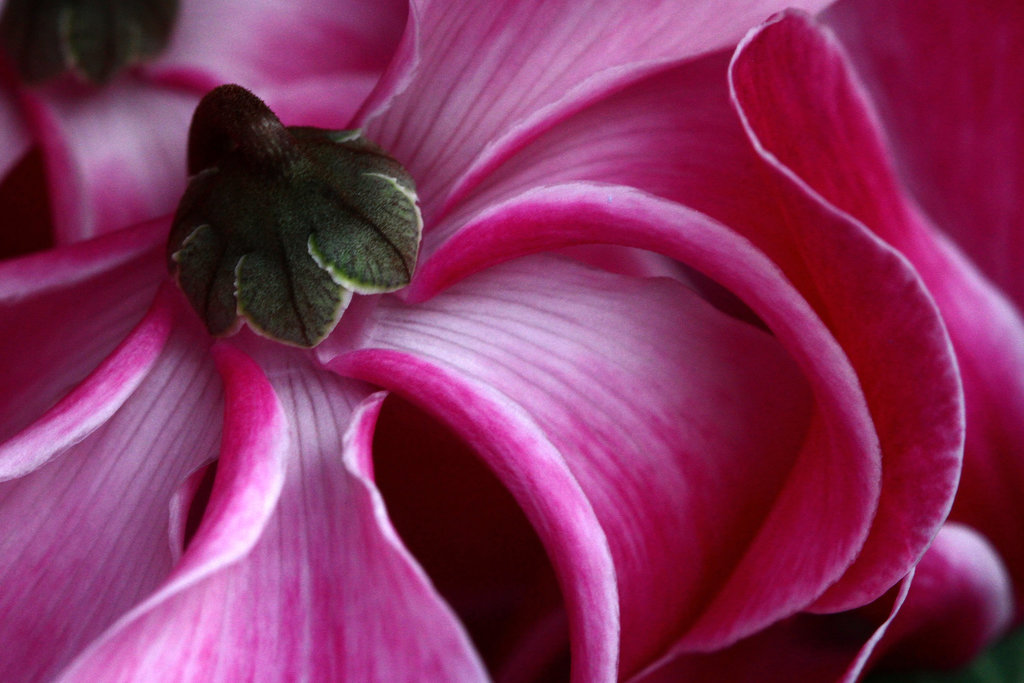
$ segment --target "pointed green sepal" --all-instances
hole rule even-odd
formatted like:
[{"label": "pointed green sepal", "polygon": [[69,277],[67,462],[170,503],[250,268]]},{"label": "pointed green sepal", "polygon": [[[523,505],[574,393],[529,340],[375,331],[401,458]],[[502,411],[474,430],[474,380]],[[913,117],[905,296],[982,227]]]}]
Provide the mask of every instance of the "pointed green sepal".
[{"label": "pointed green sepal", "polygon": [[354,292],[364,294],[394,291],[409,284],[415,267],[422,227],[413,181],[400,164],[355,131],[328,131],[305,127],[285,128],[260,100],[239,86],[221,86],[206,96],[197,109],[190,132],[189,167],[194,174],[177,210],[168,244],[169,268],[212,335],[234,333],[243,317],[256,332],[284,343],[305,347],[315,346],[333,330]]}]

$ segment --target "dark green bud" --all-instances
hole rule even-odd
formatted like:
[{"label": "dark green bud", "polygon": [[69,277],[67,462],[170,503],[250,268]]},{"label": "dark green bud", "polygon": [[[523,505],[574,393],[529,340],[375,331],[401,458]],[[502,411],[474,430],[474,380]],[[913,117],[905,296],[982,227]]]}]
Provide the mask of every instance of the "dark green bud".
[{"label": "dark green bud", "polygon": [[105,83],[122,68],[154,56],[166,47],[178,10],[178,0],[8,0],[0,17],[0,40],[23,79],[30,83],[39,82],[66,72],[72,72],[93,83]]},{"label": "dark green bud", "polygon": [[414,271],[422,227],[412,177],[393,159],[357,131],[333,131],[304,127],[285,127],[263,102],[239,85],[224,85],[206,95],[195,110],[189,134],[188,165],[192,177],[176,213],[168,243],[168,267],[213,336],[234,334],[244,318],[255,331],[274,340],[302,347],[314,347],[332,331],[354,293],[367,294],[393,291],[408,285]]}]

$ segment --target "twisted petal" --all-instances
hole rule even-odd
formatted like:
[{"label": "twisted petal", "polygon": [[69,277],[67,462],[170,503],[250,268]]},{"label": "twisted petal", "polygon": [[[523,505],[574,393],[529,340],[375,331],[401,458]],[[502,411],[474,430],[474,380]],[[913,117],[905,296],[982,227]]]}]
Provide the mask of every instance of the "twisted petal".
[{"label": "twisted petal", "polygon": [[[6,645],[0,675],[5,680],[48,680],[106,628],[159,584],[170,570],[174,554],[170,544],[169,505],[178,487],[193,469],[215,456],[219,422],[220,387],[195,327],[180,327],[168,336],[173,307],[163,296],[111,360],[117,371],[125,358],[137,357],[127,367],[148,359],[142,377],[131,377],[128,397],[114,385],[112,398],[94,390],[96,376],[110,369],[109,362],[83,385],[87,391],[74,391],[53,409],[61,414],[55,422],[48,413],[41,422],[46,432],[60,428],[51,438],[15,439],[14,456],[44,464],[25,475],[0,484],[0,578],[6,588],[0,595],[0,633]],[[6,470],[12,453],[9,440],[0,455]],[[95,408],[107,419],[98,425]],[[27,432],[40,432],[35,424]]]},{"label": "twisted petal", "polygon": [[[687,646],[718,647],[810,603],[843,569],[861,544],[877,499],[877,447],[857,384],[833,343],[800,308],[773,271],[751,255],[737,270],[762,278],[760,290],[784,302],[775,313],[802,331],[803,353],[813,354],[809,384],[776,340],[711,308],[683,286],[668,279],[638,279],[604,274],[551,257],[518,260],[476,275],[413,307],[383,298],[356,342],[365,349],[345,353],[342,339],[328,339],[321,352],[335,370],[401,391],[451,425],[503,479],[537,529],[560,576],[570,618],[577,678],[584,680],[608,679],[607,640],[615,637],[614,612],[598,540],[606,537],[613,559],[622,623],[621,675],[635,672],[682,638]],[[573,202],[565,210],[573,222],[590,218]],[[509,215],[492,227],[502,233],[522,217]],[[742,244],[720,245],[734,259],[741,257]],[[809,549],[808,539],[829,539]]]},{"label": "twisted petal", "polygon": [[1024,200],[1024,160],[1019,152],[1024,146],[1024,92],[1019,86],[1017,65],[1024,61],[1024,7],[1011,0],[970,3],[942,0],[929,4],[927,13],[908,0],[838,2],[822,17],[838,36],[881,122],[897,176],[934,221],[1019,308],[1024,302],[1024,275],[1018,265],[1024,260]]},{"label": "twisted petal", "polygon": [[[87,242],[17,259],[0,264],[0,439],[6,439],[28,426],[98,366],[143,317],[161,278],[161,246],[168,222],[160,221]],[[126,384],[128,375],[144,374],[147,361],[142,361],[135,345],[128,345],[121,361],[114,361],[119,370],[107,363],[110,393],[95,394],[82,410],[95,413],[96,425],[103,421],[98,416],[109,397],[111,411],[131,390]]]},{"label": "twisted petal", "polygon": [[[602,2],[546,3],[505,3],[499,8],[472,2],[413,2],[404,41],[397,56],[364,110],[368,135],[399,159],[417,180],[426,215],[432,219],[520,146],[567,115],[671,61],[679,61],[736,43],[746,28],[791,3],[762,0],[755,2],[693,2],[684,4],[646,0],[626,5]],[[811,11],[828,4],[819,0],[804,0],[795,4]]]},{"label": "twisted petal", "polygon": [[270,381],[246,354],[226,345],[216,348],[216,359],[226,387],[226,417],[217,477],[203,522],[170,577],[153,595],[119,621],[65,672],[64,680],[88,680],[112,676],[130,680],[280,680],[284,678],[339,680],[484,680],[482,669],[463,631],[396,537],[372,481],[369,443],[382,396],[313,368],[298,352],[285,353],[253,343]]},{"label": "twisted petal", "polygon": [[[733,74],[736,99],[756,143],[769,163],[783,176],[794,177],[810,192],[857,220],[902,251],[920,273],[939,306],[956,351],[965,394],[967,417],[967,434],[963,476],[953,514],[991,538],[1015,577],[1024,576],[1024,550],[1018,540],[1024,532],[1020,496],[1015,493],[1024,483],[1024,464],[1017,446],[1024,441],[1024,328],[1018,309],[948,241],[941,236],[902,192],[875,118],[834,39],[805,16],[791,14],[771,23],[752,36],[735,62]],[[1024,598],[1017,580],[1018,607]],[[792,135],[801,130],[798,145]],[[978,231],[990,228],[978,221]]]},{"label": "twisted petal", "polygon": [[[603,241],[651,249],[674,257],[716,279],[748,304],[789,350],[810,380],[831,445],[849,454],[830,469],[827,459],[801,462],[779,508],[810,506],[789,519],[804,515],[828,525],[837,550],[813,570],[805,563],[793,568],[800,573],[838,572],[859,552],[858,568],[829,595],[831,609],[871,601],[906,573],[922,553],[949,510],[959,472],[963,420],[960,390],[949,343],[931,300],[906,262],[863,228],[804,193],[792,190],[780,195],[787,209],[784,223],[760,223],[765,232],[751,235],[773,251],[799,290],[761,250],[723,226],[683,207],[623,188],[578,183],[533,190],[474,217],[426,261],[410,289],[412,299],[427,296],[468,273],[516,254],[573,243]],[[689,643],[720,643],[739,618],[719,615],[690,636]],[[734,576],[736,595],[745,595],[764,569],[752,564]],[[863,528],[879,502],[885,506],[862,552]],[[815,501],[825,485],[833,499],[821,513]],[[773,532],[785,537],[783,518],[793,511],[782,513]],[[768,619],[772,608],[761,602],[759,618]],[[923,381],[934,391],[918,392]],[[724,606],[736,598],[718,596]]]},{"label": "twisted petal", "polygon": [[914,571],[887,595],[862,609],[830,615],[800,614],[723,650],[714,653],[683,655],[639,677],[637,683],[652,683],[685,680],[834,681],[853,682],[873,667],[891,665],[906,668],[953,669],[964,665],[1004,630],[1012,616],[1011,588],[1006,571],[991,545],[970,528],[954,523],[945,525]]}]

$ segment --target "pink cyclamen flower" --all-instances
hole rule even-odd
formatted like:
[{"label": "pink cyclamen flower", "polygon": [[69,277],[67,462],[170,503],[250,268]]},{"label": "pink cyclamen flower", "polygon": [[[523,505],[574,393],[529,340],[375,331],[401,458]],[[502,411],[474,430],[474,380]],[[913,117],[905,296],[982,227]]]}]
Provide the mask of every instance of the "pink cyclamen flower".
[{"label": "pink cyclamen flower", "polygon": [[[843,65],[812,19],[783,14],[751,34],[733,54],[743,34],[785,3],[412,3],[402,44],[355,121],[364,133],[398,159],[416,181],[425,228],[418,266],[410,286],[399,293],[356,297],[331,336],[311,352],[279,345],[243,330],[215,344],[166,275],[163,251],[170,220],[158,220],[0,266],[3,422],[0,422],[0,628],[7,647],[0,672],[6,678],[480,680],[554,677],[565,649],[575,681],[701,676],[719,651],[735,666],[791,674],[816,661],[818,679],[858,675],[891,620],[887,613],[869,624],[852,649],[822,664],[806,627],[848,617],[852,609],[942,600],[955,593],[971,605],[997,603],[1009,588],[998,556],[972,530],[957,525],[939,532],[956,492],[964,434],[961,382],[950,341],[932,296],[906,258],[875,234],[880,228],[823,190],[772,149],[760,124],[792,101],[811,108],[780,77],[800,49],[801,64]],[[440,530],[418,518],[399,492],[435,503],[448,491],[507,491],[474,499],[469,509],[493,525],[440,516]],[[444,557],[430,556],[430,533],[445,533],[449,522],[465,534],[468,577]],[[984,634],[994,634],[1007,615],[997,609],[978,611]],[[496,537],[511,540],[497,563],[489,558]],[[816,136],[779,149],[828,144]]]},{"label": "pink cyclamen flower", "polygon": [[[285,10],[280,3],[263,0],[181,0],[166,48],[148,60],[122,69],[100,87],[69,75],[39,84],[25,85],[5,55],[0,75],[0,177],[6,175],[35,145],[41,150],[52,203],[55,242],[62,245],[172,212],[186,182],[183,148],[188,121],[201,95],[223,82],[242,82],[258,90],[283,117],[299,116],[309,125],[341,127],[347,122],[376,81],[391,55],[403,24],[404,2],[291,2]],[[43,15],[61,3],[20,3]],[[114,14],[141,2],[99,8]],[[0,0],[0,13],[9,4],[18,4],[18,0]],[[43,23],[43,18],[29,16],[22,23]],[[76,11],[83,13],[92,3],[84,1]]]}]

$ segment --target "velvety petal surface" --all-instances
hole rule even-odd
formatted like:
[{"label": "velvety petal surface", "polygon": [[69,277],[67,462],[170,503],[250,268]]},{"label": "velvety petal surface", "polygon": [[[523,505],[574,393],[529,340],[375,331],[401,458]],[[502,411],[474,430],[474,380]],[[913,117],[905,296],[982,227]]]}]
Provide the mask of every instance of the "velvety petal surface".
[{"label": "velvety petal surface", "polygon": [[637,682],[708,681],[858,681],[868,671],[879,668],[908,670],[955,668],[963,665],[1004,630],[1011,615],[1011,589],[1006,571],[991,545],[970,528],[956,524],[946,524],[911,575],[877,601],[857,610],[825,615],[799,614],[723,650],[705,654],[684,654],[636,678]]},{"label": "velvety petal surface", "polygon": [[897,174],[930,217],[969,255],[972,261],[1020,307],[1024,302],[1024,276],[1019,265],[1024,259],[1024,91],[1019,86],[1019,66],[1024,60],[1024,5],[1008,0],[967,3],[943,0],[929,4],[926,12],[914,1],[840,1],[822,17],[841,40],[882,122]]},{"label": "velvety petal surface", "polygon": [[[6,652],[0,662],[0,678],[12,681],[48,680],[122,614],[159,585],[171,568],[173,554],[169,542],[169,505],[177,489],[193,469],[216,456],[221,389],[211,362],[207,359],[203,334],[193,325],[177,325],[162,347],[147,328],[163,327],[165,338],[177,306],[164,296],[112,358],[118,364],[125,355],[151,356],[155,345],[159,355],[139,377],[130,378],[134,388],[115,410],[108,410],[106,398],[72,392],[73,406],[63,402],[53,409],[62,411],[59,434],[34,440],[35,458],[47,462],[26,475],[0,483],[0,578],[5,588],[0,594],[0,632]],[[99,426],[89,408],[96,406],[107,419]],[[9,457],[7,441],[1,458]]]},{"label": "velvety petal surface", "polygon": [[879,664],[906,669],[955,669],[966,665],[1005,632],[1014,616],[1013,590],[1010,578],[996,550],[984,537],[966,525],[950,522],[945,525],[917,567],[908,598],[875,653],[883,656]]},{"label": "velvety petal surface", "polygon": [[189,120],[201,93],[158,87],[128,75],[99,91],[61,83],[23,93],[29,125],[44,151],[55,230],[57,244],[75,242],[172,212],[186,184],[185,149]]},{"label": "velvety petal surface", "polygon": [[[96,239],[0,263],[0,439],[7,439],[30,424],[98,366],[142,318],[163,275],[162,245],[168,224],[164,220]],[[128,376],[142,377],[147,361],[143,362],[132,344],[119,370],[106,376],[113,394],[92,395],[88,410],[95,411],[117,392],[130,391]]]},{"label": "velvety petal surface", "polygon": [[[624,188],[581,183],[536,189],[476,215],[423,264],[408,294],[417,301],[482,267],[513,255],[573,243],[603,241],[655,250],[674,257],[713,278],[740,297],[780,339],[808,376],[831,434],[830,442],[853,447],[836,471],[824,472],[825,460],[798,469],[787,504],[815,506],[825,481],[830,481],[831,512],[851,506],[833,531],[837,553],[817,558],[836,572],[853,557],[840,549],[860,542],[859,524],[872,515],[879,491],[870,487],[882,482],[881,499],[889,511],[863,556],[861,567],[834,596],[855,606],[874,599],[907,572],[925,548],[949,509],[959,471],[962,425],[960,391],[949,343],[931,301],[907,263],[863,228],[804,193],[778,188],[779,198],[787,203],[786,221],[752,223],[751,235],[783,266],[799,290],[750,242],[710,219],[675,204]],[[689,647],[726,637],[728,620],[711,620],[688,636]],[[735,579],[736,596],[745,594],[761,570],[752,564]],[[777,533],[791,521],[821,514],[806,509],[785,521],[781,511]],[[876,443],[883,437],[884,480],[875,480],[881,470]],[[935,393],[920,394],[917,388],[926,376]],[[870,406],[875,424],[865,423],[860,412]],[[795,494],[803,486],[816,486],[816,493]],[[855,368],[860,378],[851,387],[848,373]],[[861,382],[868,389],[867,400],[859,395]],[[866,489],[851,485],[862,475]],[[738,598],[718,596],[724,605]]]},{"label": "velvety petal surface", "polygon": [[912,586],[913,576],[901,581],[894,595],[879,599],[870,614],[858,611],[827,615],[799,614],[739,642],[729,648],[705,654],[683,654],[634,678],[634,683],[674,683],[680,681],[707,683],[719,681],[755,681],[766,683],[788,683],[792,681],[853,683],[859,679],[902,608]]},{"label": "velvety petal surface", "polygon": [[[929,298],[906,263],[866,230],[786,180],[766,173],[729,101],[726,55],[718,52],[645,77],[566,118],[519,150],[453,207],[425,236],[423,262],[410,296],[421,297],[470,270],[482,267],[495,257],[559,245],[566,240],[636,240],[581,228],[570,237],[560,225],[546,236],[538,233],[538,223],[546,223],[547,202],[535,211],[527,198],[533,189],[570,181],[623,183],[675,200],[717,219],[754,242],[784,271],[843,346],[865,386],[887,459],[885,498],[887,524],[879,524],[858,570],[846,584],[860,586],[846,597],[846,607],[874,598],[906,573],[944,519],[956,480],[962,436],[957,382],[946,339]],[[734,280],[729,270],[687,250],[676,250],[661,238],[640,237],[648,248],[673,254],[722,282]],[[514,214],[529,223],[501,222],[504,232],[485,226],[506,206],[515,207]],[[934,379],[936,394],[922,394],[915,388],[925,375]],[[620,191],[610,189],[603,197],[612,212]],[[906,339],[906,349],[895,349],[894,336]],[[933,435],[929,446],[917,443],[923,433]]]},{"label": "velvety petal surface", "polygon": [[[340,87],[349,75],[379,73],[387,66],[404,27],[408,10],[405,0],[384,0],[370,4],[349,0],[326,3],[313,0],[297,0],[283,4],[277,0],[182,0],[178,22],[167,50],[153,63],[145,67],[146,73],[159,79],[175,76],[201,77],[217,84],[236,82],[248,88],[287,88],[290,84],[323,77],[333,77]],[[334,96],[325,88],[320,97],[330,99]],[[347,104],[349,114],[361,102]]]},{"label": "velvety petal surface", "polygon": [[[808,367],[809,384],[775,338],[719,313],[674,280],[636,279],[602,273],[552,257],[517,260],[475,275],[412,308],[393,298],[382,299],[361,331],[342,330],[321,349],[336,370],[398,390],[449,424],[474,447],[514,492],[545,543],[562,583],[574,640],[574,662],[580,679],[593,680],[594,645],[582,624],[598,610],[578,591],[608,579],[581,564],[597,544],[578,541],[584,530],[566,525],[566,503],[577,496],[568,482],[575,481],[600,524],[587,533],[606,536],[614,559],[622,620],[622,675],[645,666],[682,637],[685,647],[719,647],[795,611],[815,598],[845,567],[863,539],[877,499],[877,450],[857,386],[840,358]],[[760,292],[781,301],[772,314],[802,328],[805,354],[812,346],[819,361],[837,353],[809,318],[799,319],[800,298],[790,298],[774,269],[755,270],[753,254],[740,266],[742,244],[722,244],[737,271],[762,278]],[[593,220],[558,187],[559,209],[593,228]],[[523,218],[509,214],[491,227],[502,233]],[[344,352],[350,342],[366,350]]]},{"label": "velvety petal surface", "polygon": [[241,342],[257,355],[270,380],[249,356],[225,343],[217,348],[216,358],[226,387],[225,426],[217,477],[203,522],[170,577],[157,592],[119,622],[65,673],[65,680],[92,680],[109,675],[126,680],[274,680],[291,679],[356,680],[484,680],[485,675],[463,631],[395,535],[372,481],[371,438],[382,395],[313,367],[306,354],[243,335]]},{"label": "velvety petal surface", "polygon": [[1024,438],[1024,325],[1015,307],[946,240],[941,237],[908,198],[896,178],[876,120],[834,39],[804,16],[792,14],[772,23],[751,39],[733,67],[737,101],[761,150],[782,175],[798,177],[810,193],[846,212],[902,251],[914,264],[938,304],[955,347],[965,395],[967,433],[963,475],[953,516],[965,521],[993,540],[1014,576],[1024,575],[1024,553],[1018,541],[1022,534],[1019,489],[1024,481],[1024,465],[1017,446]]},{"label": "velvety petal surface", "polygon": [[[626,5],[602,2],[544,3],[506,3],[499,7],[471,2],[414,2],[399,55],[366,105],[366,133],[403,163],[415,177],[428,222],[526,142],[566,116],[673,60],[682,60],[736,43],[745,30],[788,4],[766,0],[755,2],[693,2],[684,4],[646,0]],[[804,0],[795,4],[811,11],[827,5],[823,0]]]}]

